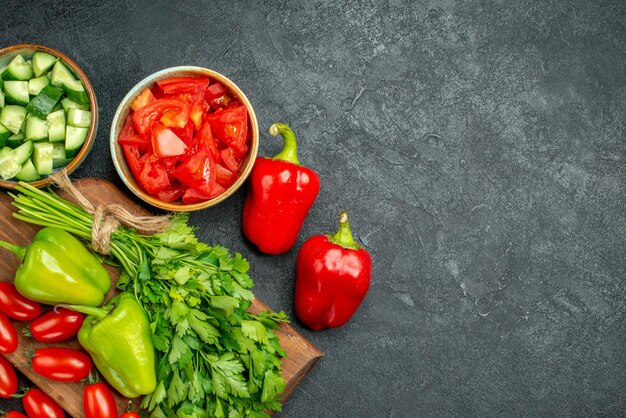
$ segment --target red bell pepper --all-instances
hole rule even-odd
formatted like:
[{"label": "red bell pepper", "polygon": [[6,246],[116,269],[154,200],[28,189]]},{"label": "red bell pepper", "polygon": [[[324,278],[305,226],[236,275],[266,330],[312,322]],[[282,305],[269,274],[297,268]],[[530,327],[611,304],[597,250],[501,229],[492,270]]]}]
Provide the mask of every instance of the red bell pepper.
[{"label": "red bell pepper", "polygon": [[370,254],[355,242],[350,231],[347,213],[341,212],[338,232],[333,235],[317,235],[310,238],[302,245],[297,258],[295,294],[295,308],[298,318],[311,329],[317,331],[327,328],[334,328],[343,325],[353,316],[366,294],[370,285],[372,264]]},{"label": "red bell pepper", "polygon": [[270,126],[270,133],[273,137],[280,133],[284,141],[284,149],[273,158],[257,157],[250,175],[248,191],[243,210],[243,230],[246,237],[259,248],[261,252],[269,254],[279,254],[287,251],[294,245],[305,218],[316,198],[320,188],[319,176],[312,170],[300,165],[297,156],[297,146],[294,132],[285,124],[278,123]]}]

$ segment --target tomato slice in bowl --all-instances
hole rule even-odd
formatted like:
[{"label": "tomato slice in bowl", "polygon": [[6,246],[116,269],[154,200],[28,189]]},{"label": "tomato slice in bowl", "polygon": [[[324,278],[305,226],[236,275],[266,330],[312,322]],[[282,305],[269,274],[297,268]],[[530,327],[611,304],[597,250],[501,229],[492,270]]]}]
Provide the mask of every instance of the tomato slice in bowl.
[{"label": "tomato slice in bowl", "polygon": [[208,150],[201,148],[173,171],[173,175],[184,184],[199,191],[208,195],[211,191],[216,181],[215,164]]},{"label": "tomato slice in bowl", "polygon": [[219,110],[207,116],[206,120],[210,126],[212,132],[215,137],[220,140],[234,151],[236,156],[241,157],[247,152],[246,140],[247,142],[247,109],[243,104],[235,107]]},{"label": "tomato slice in bowl", "polygon": [[187,152],[188,148],[184,141],[177,136],[174,132],[163,125],[157,122],[152,129],[152,147],[156,156],[161,157],[169,157],[182,155]]}]

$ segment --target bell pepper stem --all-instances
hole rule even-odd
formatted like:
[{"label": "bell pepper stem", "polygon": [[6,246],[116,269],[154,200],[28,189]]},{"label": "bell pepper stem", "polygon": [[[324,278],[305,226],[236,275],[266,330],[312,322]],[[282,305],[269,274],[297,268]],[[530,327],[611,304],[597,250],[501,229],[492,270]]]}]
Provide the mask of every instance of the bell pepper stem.
[{"label": "bell pepper stem", "polygon": [[110,311],[108,310],[96,307],[80,305],[60,304],[55,306],[55,310],[58,308],[65,308],[74,311],[82,313],[87,315],[91,315],[99,319],[102,319],[108,315]]},{"label": "bell pepper stem", "polygon": [[275,136],[279,134],[282,136],[284,143],[283,149],[278,154],[274,156],[274,159],[287,161],[297,165],[300,165],[297,155],[297,144],[295,135],[291,128],[287,125],[282,123],[276,123],[270,126],[269,131],[270,135]]},{"label": "bell pepper stem", "polygon": [[329,240],[333,243],[345,248],[356,249],[360,249],[361,247],[354,240],[350,230],[348,218],[348,214],[345,210],[340,213],[339,228],[337,232],[333,235],[329,235]]},{"label": "bell pepper stem", "polygon": [[3,248],[8,250],[15,254],[19,259],[21,261],[22,261],[25,255],[26,249],[28,247],[25,247],[14,244],[4,241],[0,240],[0,248]]}]

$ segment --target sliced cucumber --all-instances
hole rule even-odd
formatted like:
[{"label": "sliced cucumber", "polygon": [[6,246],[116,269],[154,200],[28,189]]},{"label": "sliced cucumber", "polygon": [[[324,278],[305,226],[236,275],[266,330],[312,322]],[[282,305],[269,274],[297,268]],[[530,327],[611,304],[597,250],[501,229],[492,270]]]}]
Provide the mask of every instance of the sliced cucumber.
[{"label": "sliced cucumber", "polygon": [[26,108],[28,112],[43,119],[50,113],[60,100],[63,94],[61,90],[51,85],[46,85],[36,97],[32,99]]},{"label": "sliced cucumber", "polygon": [[62,104],[64,110],[67,112],[72,108],[84,110],[89,110],[89,105],[87,104],[83,105],[75,102],[68,98],[65,98],[61,100],[61,104]]},{"label": "sliced cucumber", "polygon": [[5,96],[2,90],[0,90],[0,108],[4,107],[5,105]]},{"label": "sliced cucumber", "polygon": [[88,132],[88,128],[77,127],[69,126],[69,124],[66,128],[65,151],[66,158],[71,158],[75,156],[79,151],[85,141],[87,137]]},{"label": "sliced cucumber", "polygon": [[3,75],[4,73],[8,67],[6,66],[0,68],[0,87],[3,87]]},{"label": "sliced cucumber", "polygon": [[72,126],[79,127],[83,127],[88,128],[91,124],[91,113],[92,112],[78,109],[72,108],[68,110],[67,119],[67,124]]},{"label": "sliced cucumber", "polygon": [[65,147],[63,143],[53,143],[53,168],[63,167],[69,164],[72,160],[72,158],[67,158],[65,155]]},{"label": "sliced cucumber", "polygon": [[35,96],[39,94],[43,88],[49,84],[50,82],[46,76],[45,75],[40,77],[32,79],[28,81],[28,91],[31,96]]},{"label": "sliced cucumber", "polygon": [[24,135],[21,131],[16,134],[12,134],[7,140],[6,145],[11,148],[15,148],[21,145],[24,141]]},{"label": "sliced cucumber", "polygon": [[1,75],[4,80],[19,80],[26,81],[33,77],[33,71],[31,67],[24,59],[21,55],[17,55],[10,63],[7,68],[5,72]]},{"label": "sliced cucumber", "polygon": [[62,87],[64,83],[71,82],[75,80],[75,78],[68,68],[60,61],[57,61],[54,65],[52,71],[51,80],[51,84],[58,87]]},{"label": "sliced cucumber", "polygon": [[7,105],[0,110],[0,123],[2,124],[15,134],[16,134],[20,131],[26,117],[27,113],[26,108],[16,105]]},{"label": "sliced cucumber", "polygon": [[37,171],[31,159],[29,159],[22,165],[21,170],[14,176],[18,180],[28,182],[39,180],[40,176]]},{"label": "sliced cucumber", "polygon": [[0,158],[0,177],[4,180],[8,180],[14,177],[19,173],[21,169],[21,165],[16,162],[12,157],[10,153],[1,157]]},{"label": "sliced cucumber", "polygon": [[0,150],[0,159],[6,155],[7,155],[12,152],[12,149],[10,147],[6,146],[1,149]]},{"label": "sliced cucumber", "polygon": [[66,119],[64,109],[60,109],[51,113],[47,116],[48,134],[48,140],[51,142],[55,142],[64,141],[65,137],[66,123]]},{"label": "sliced cucumber", "polygon": [[47,175],[51,173],[53,168],[53,144],[48,142],[43,142],[34,144],[33,154],[33,162],[38,174],[41,175]]},{"label": "sliced cucumber", "polygon": [[33,70],[35,77],[40,77],[54,65],[57,60],[57,58],[49,54],[42,52],[34,52],[32,59],[32,64]]},{"label": "sliced cucumber", "polygon": [[72,81],[64,82],[62,87],[67,97],[77,103],[85,105],[89,103],[89,99],[87,94],[81,81],[79,80],[74,80]]},{"label": "sliced cucumber", "polygon": [[[12,150],[12,157],[17,163],[21,165],[25,163],[29,159],[33,153],[34,147],[33,143],[31,141],[27,141],[18,147]],[[44,144],[46,143],[41,143]]]},{"label": "sliced cucumber", "polygon": [[39,141],[48,138],[48,128],[46,120],[31,115],[26,119],[25,136],[26,141]]},{"label": "sliced cucumber", "polygon": [[11,135],[11,131],[5,126],[1,124],[0,125],[0,146],[3,147],[6,145],[8,139]]},{"label": "sliced cucumber", "polygon": [[29,85],[28,81],[5,80],[4,85],[4,91],[7,103],[10,104],[23,106],[27,106],[30,100],[29,91]]}]

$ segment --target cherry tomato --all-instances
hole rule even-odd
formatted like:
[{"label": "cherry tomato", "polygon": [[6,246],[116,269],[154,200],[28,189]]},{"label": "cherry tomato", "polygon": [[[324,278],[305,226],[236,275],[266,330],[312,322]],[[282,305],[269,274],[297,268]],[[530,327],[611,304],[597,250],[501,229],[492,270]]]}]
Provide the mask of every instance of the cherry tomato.
[{"label": "cherry tomato", "polygon": [[55,311],[51,311],[33,321],[30,325],[30,330],[31,334],[36,341],[43,342],[61,342],[73,337],[77,334],[84,321],[84,315],[78,312],[63,308],[60,308]]},{"label": "cherry tomato", "polygon": [[65,414],[62,408],[50,397],[38,388],[31,388],[22,399],[23,406],[29,418],[64,418]]},{"label": "cherry tomato", "polygon": [[92,362],[89,356],[85,353],[74,349],[62,347],[50,347],[36,350],[32,362],[32,367],[35,372],[51,380],[67,382],[75,382],[83,380],[87,378],[92,368]]},{"label": "cherry tomato", "polygon": [[0,311],[9,317],[21,321],[31,321],[38,317],[41,313],[41,305],[37,302],[31,301],[20,294],[12,283],[4,282],[0,282]]},{"label": "cherry tomato", "polygon": [[0,398],[9,398],[17,392],[18,386],[17,376],[13,367],[9,362],[4,356],[0,355]]},{"label": "cherry tomato", "polygon": [[2,417],[5,418],[28,418],[27,416],[17,411],[9,411]]},{"label": "cherry tomato", "polygon": [[0,313],[0,354],[8,354],[12,353],[17,349],[18,345],[18,339],[17,332],[15,328],[6,315]]},{"label": "cherry tomato", "polygon": [[103,383],[94,383],[85,387],[84,392],[83,401],[85,416],[87,418],[118,418],[117,406],[114,398],[109,388]]},{"label": "cherry tomato", "polygon": [[140,418],[140,416],[138,413],[134,412],[125,412],[119,417],[122,418]]}]

